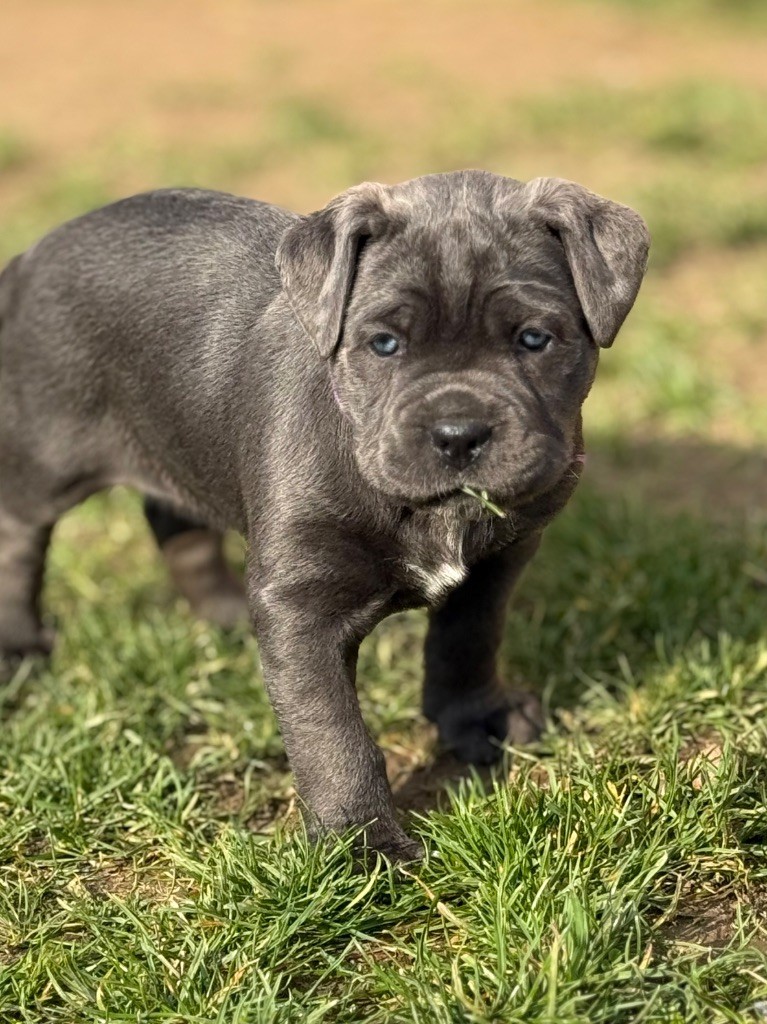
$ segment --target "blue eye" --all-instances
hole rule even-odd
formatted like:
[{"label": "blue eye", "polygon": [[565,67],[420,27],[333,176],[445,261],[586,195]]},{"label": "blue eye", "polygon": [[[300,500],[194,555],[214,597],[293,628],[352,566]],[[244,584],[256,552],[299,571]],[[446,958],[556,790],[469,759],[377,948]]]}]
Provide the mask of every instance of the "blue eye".
[{"label": "blue eye", "polygon": [[383,333],[374,336],[371,341],[370,344],[377,355],[384,357],[394,355],[399,350],[400,344],[397,338],[389,334]]},{"label": "blue eye", "polygon": [[519,334],[518,339],[519,343],[527,350],[533,352],[543,351],[552,340],[552,336],[546,332],[535,329],[529,328],[524,330]]}]

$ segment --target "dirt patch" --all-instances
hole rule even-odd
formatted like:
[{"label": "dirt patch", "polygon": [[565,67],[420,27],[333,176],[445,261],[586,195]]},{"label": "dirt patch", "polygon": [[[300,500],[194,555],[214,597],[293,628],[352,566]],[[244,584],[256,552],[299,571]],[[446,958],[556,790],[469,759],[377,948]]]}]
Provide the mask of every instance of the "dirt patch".
[{"label": "dirt patch", "polygon": [[[269,781],[254,792],[248,787],[245,772],[227,772],[201,783],[206,809],[217,818],[235,818],[245,828],[251,832],[270,835],[274,833],[276,827],[289,821],[297,816],[296,794],[289,774],[286,760],[282,759],[271,775]],[[267,784],[270,792],[263,792]]]},{"label": "dirt patch", "polygon": [[129,134],[149,138],[184,138],[204,149],[237,132],[247,138],[275,94],[325,95],[338,101],[340,109],[371,123],[395,129],[421,115],[423,89],[439,90],[446,80],[477,97],[527,94],[585,78],[625,87],[683,76],[720,77],[767,85],[762,39],[690,19],[675,20],[672,32],[659,16],[649,19],[624,10],[570,3],[487,0],[474,3],[420,0],[417,17],[409,0],[359,1],[352,10],[345,0],[294,0],[290,4],[248,0],[113,0],[4,0],[0,52],[0,124],[48,153],[74,155],[104,141]]},{"label": "dirt patch", "polygon": [[470,775],[469,769],[446,752],[439,750],[436,729],[431,723],[423,721],[413,726],[403,735],[385,735],[378,738],[386,759],[387,775],[392,788],[396,805],[401,811],[423,813],[438,807],[447,800],[447,789]]},{"label": "dirt patch", "polygon": [[233,774],[227,774],[214,780],[212,787],[212,801],[217,815],[226,816],[238,815],[243,809],[246,798],[246,792],[241,778]]},{"label": "dirt patch", "polygon": [[24,955],[28,947],[22,945],[14,946],[6,946],[0,945],[0,966],[6,967],[10,967],[19,961]]},{"label": "dirt patch", "polygon": [[29,834],[23,846],[23,851],[24,857],[33,858],[49,854],[51,850],[50,836],[40,829],[36,829]]},{"label": "dirt patch", "polygon": [[749,946],[762,952],[767,951],[767,940],[765,930],[767,919],[767,893],[754,885],[745,892],[736,892],[730,888],[717,892],[692,894],[681,900],[672,918],[661,925],[660,932],[662,943],[698,947],[702,955],[723,949],[732,941],[738,931],[740,915],[749,922],[747,928]]},{"label": "dirt patch", "polygon": [[726,894],[715,894],[701,898],[692,899],[679,909],[672,920],[662,927],[662,938],[669,943],[697,946],[706,949],[721,949],[728,945],[734,934],[738,910],[738,899],[731,893]]},{"label": "dirt patch", "polygon": [[132,860],[120,859],[100,866],[78,879],[83,889],[93,898],[102,900],[113,896],[123,900],[133,896],[155,903],[165,903],[170,901],[190,898],[194,892],[194,885],[188,880],[182,879],[170,872],[161,872],[149,865],[136,865]]},{"label": "dirt patch", "polygon": [[697,737],[686,744],[679,753],[679,760],[686,764],[693,762],[700,766],[701,770],[692,777],[692,787],[699,790],[703,787],[709,769],[716,770],[722,762],[723,756],[722,742],[720,737],[712,733],[708,735]]}]

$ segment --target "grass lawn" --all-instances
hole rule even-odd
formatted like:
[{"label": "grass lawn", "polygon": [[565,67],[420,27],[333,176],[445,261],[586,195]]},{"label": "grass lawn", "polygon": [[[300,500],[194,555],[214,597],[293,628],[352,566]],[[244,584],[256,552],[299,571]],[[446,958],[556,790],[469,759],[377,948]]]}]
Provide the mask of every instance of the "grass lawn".
[{"label": "grass lawn", "polygon": [[661,518],[588,488],[552,532],[519,594],[507,633],[509,675],[542,684],[551,708],[551,729],[540,746],[517,753],[495,781],[470,780],[442,801],[430,775],[444,768],[416,715],[422,616],[392,618],[370,639],[362,656],[361,691],[367,718],[390,754],[395,780],[431,855],[413,875],[381,865],[369,876],[355,871],[347,847],[313,851],[293,825],[293,798],[279,739],[256,672],[256,649],[249,637],[225,638],[191,622],[169,599],[131,496],[98,499],[63,525],[51,572],[50,601],[60,620],[63,642],[49,671],[21,674],[4,695],[0,793],[3,872],[0,995],[4,1019],[144,1021],[731,1021],[767,991],[767,858],[767,768],[764,763],[767,655],[764,533],[715,530],[689,517]]},{"label": "grass lawn", "polygon": [[[435,63],[417,67],[393,37],[376,57],[394,106],[360,119],[339,68],[309,89],[298,61],[276,46],[230,77],[153,88],[152,108],[174,128],[161,138],[129,133],[66,147],[0,118],[0,251],[8,257],[58,220],[125,192],[158,184],[201,183],[309,208],[364,176],[388,180],[474,163],[522,178],[548,172],[572,177],[643,210],[658,243],[641,300],[614,349],[606,353],[586,412],[589,461],[579,494],[548,533],[512,604],[502,657],[507,679],[543,693],[549,725],[539,745],[513,751],[495,775],[470,775],[443,755],[418,711],[424,615],[408,614],[385,621],[363,647],[358,684],[366,719],[385,750],[399,805],[429,851],[419,868],[356,870],[347,843],[311,849],[303,836],[281,741],[261,683],[256,642],[247,632],[227,636],[193,620],[172,594],[132,493],[99,494],[59,524],[49,570],[45,601],[60,634],[50,665],[24,665],[0,694],[0,1021],[59,1024],[74,1022],[440,1024],[702,1024],[767,1020],[767,304],[767,94],[760,67],[743,62],[705,77],[661,64],[668,38],[690,28],[691,0],[645,6],[634,0],[560,5],[548,0],[553,20],[612,24],[624,43],[639,34],[659,56],[631,81],[605,81],[559,30],[572,82],[483,91],[481,66],[453,75]],[[697,61],[712,47],[740,53],[767,32],[759,4],[707,1],[696,8]],[[243,95],[268,74],[272,87],[262,117],[243,133]],[[535,35],[539,7],[525,1],[514,30]],[[237,128],[201,147],[197,127],[214,121]],[[444,53],[458,29],[456,4],[446,6]],[[503,22],[504,5],[488,1],[486,10]]]}]

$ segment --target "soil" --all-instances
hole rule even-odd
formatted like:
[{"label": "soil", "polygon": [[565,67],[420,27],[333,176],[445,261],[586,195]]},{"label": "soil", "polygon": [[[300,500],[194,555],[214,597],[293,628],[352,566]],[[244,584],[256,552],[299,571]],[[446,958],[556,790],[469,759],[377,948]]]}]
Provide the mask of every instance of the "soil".
[{"label": "soil", "polygon": [[0,36],[0,124],[52,152],[74,156],[100,140],[127,130],[205,140],[238,128],[248,132],[273,88],[332,97],[371,121],[393,125],[417,115],[419,89],[448,77],[479,97],[550,91],[560,83],[588,79],[628,86],[671,79],[716,76],[767,86],[763,40],[753,34],[708,26],[690,18],[675,20],[672,32],[654,18],[615,7],[549,0],[419,0],[361,0],[353,5],[342,0],[122,0],[4,0]]}]

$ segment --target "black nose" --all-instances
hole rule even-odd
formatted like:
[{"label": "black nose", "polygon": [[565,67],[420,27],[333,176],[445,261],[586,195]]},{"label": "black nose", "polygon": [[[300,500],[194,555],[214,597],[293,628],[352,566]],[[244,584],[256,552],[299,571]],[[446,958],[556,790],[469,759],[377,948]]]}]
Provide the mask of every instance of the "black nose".
[{"label": "black nose", "polygon": [[452,468],[463,469],[478,457],[491,436],[492,428],[484,423],[472,420],[454,420],[438,422],[431,428],[431,440],[444,462]]}]

